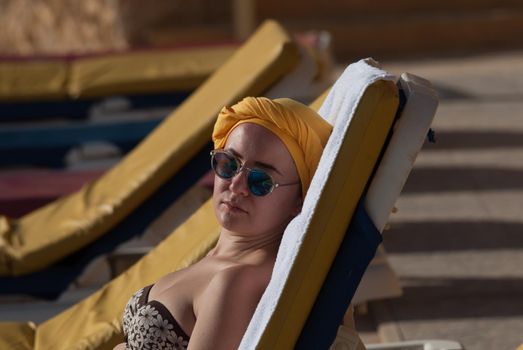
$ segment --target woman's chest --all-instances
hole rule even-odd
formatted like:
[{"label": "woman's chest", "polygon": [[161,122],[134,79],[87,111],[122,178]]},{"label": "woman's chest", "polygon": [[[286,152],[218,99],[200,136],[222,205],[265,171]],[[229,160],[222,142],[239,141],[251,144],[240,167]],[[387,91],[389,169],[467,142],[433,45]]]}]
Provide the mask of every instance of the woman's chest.
[{"label": "woman's chest", "polygon": [[198,307],[201,299],[201,296],[205,291],[209,283],[220,268],[220,266],[209,266],[209,264],[201,264],[200,266],[194,265],[184,270],[166,276],[158,281],[149,292],[149,301],[153,300],[159,302],[165,306],[187,334],[191,334],[196,320]]}]

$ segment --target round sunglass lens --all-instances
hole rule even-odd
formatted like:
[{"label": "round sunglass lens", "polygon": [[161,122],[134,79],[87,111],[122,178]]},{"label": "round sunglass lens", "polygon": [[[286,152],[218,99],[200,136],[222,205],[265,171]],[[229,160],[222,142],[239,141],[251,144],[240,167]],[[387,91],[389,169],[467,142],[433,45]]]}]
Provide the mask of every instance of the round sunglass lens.
[{"label": "round sunglass lens", "polygon": [[264,196],[268,194],[272,191],[274,185],[272,179],[269,175],[262,171],[258,170],[251,170],[248,177],[248,186],[250,190],[254,195],[259,196]]},{"label": "round sunglass lens", "polygon": [[237,173],[238,169],[238,163],[235,158],[230,156],[225,153],[215,153],[213,160],[213,167],[217,175],[222,178],[229,179],[233,177]]}]

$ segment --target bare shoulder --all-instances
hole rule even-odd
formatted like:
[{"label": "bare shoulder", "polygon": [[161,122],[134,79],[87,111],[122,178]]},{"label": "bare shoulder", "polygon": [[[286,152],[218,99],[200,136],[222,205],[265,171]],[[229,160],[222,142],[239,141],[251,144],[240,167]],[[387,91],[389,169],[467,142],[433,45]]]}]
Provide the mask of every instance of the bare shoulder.
[{"label": "bare shoulder", "polygon": [[221,270],[215,274],[201,295],[197,303],[195,310],[197,318],[210,310],[216,311],[217,313],[235,310],[239,314],[245,313],[245,316],[250,318],[270,279],[270,274],[260,268],[247,265],[238,265]]},{"label": "bare shoulder", "polygon": [[244,265],[225,268],[216,273],[199,299],[195,312],[197,319],[191,338],[190,349],[228,349],[237,348],[260,299],[270,279],[270,274],[263,268]]}]

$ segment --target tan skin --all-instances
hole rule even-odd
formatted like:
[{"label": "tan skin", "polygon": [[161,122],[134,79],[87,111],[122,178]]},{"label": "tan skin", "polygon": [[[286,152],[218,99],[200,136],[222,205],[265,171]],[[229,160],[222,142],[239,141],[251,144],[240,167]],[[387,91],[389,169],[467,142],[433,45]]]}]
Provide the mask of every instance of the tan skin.
[{"label": "tan skin", "polygon": [[[190,337],[189,350],[211,349],[236,349],[239,344],[259,301],[270,279],[283,232],[289,221],[301,211],[302,199],[299,177],[292,158],[281,140],[273,133],[257,124],[245,123],[236,127],[229,136],[225,148],[234,153],[247,167],[265,169],[279,184],[297,183],[293,185],[279,187],[265,197],[256,197],[250,193],[247,186],[247,171],[242,171],[229,181],[215,177],[213,200],[215,212],[221,231],[217,245],[199,262],[189,267],[167,275],[160,279],[150,291],[149,300],[157,300],[164,304]],[[125,349],[124,343],[114,349]]]}]

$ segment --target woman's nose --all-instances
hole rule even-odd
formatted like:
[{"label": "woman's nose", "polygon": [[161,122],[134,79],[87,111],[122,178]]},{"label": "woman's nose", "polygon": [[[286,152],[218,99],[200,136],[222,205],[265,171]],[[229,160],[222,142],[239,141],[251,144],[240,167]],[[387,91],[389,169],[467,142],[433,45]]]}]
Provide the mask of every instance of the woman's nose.
[{"label": "woman's nose", "polygon": [[237,193],[246,196],[250,193],[249,192],[247,184],[247,175],[248,171],[242,170],[234,176],[231,180],[229,188],[233,193]]}]

